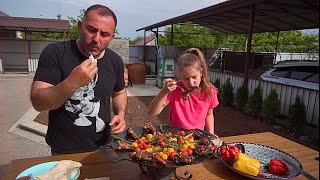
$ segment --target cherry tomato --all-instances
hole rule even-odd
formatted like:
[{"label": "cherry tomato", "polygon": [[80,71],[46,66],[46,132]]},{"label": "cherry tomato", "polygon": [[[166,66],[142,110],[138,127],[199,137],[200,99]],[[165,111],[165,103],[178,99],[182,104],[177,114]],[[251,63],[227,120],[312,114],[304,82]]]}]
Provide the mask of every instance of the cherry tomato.
[{"label": "cherry tomato", "polygon": [[185,131],[181,130],[183,131],[178,131],[178,134],[181,136],[185,136],[186,135]]},{"label": "cherry tomato", "polygon": [[161,157],[161,160],[162,158],[165,162],[168,158],[168,155],[167,154],[163,154]]},{"label": "cherry tomato", "polygon": [[160,135],[159,136],[163,134],[159,131],[158,132],[157,130],[156,135]]},{"label": "cherry tomato", "polygon": [[169,154],[169,158],[172,159],[177,153],[174,151]]},{"label": "cherry tomato", "polygon": [[184,143],[184,139],[183,138],[179,138],[179,143],[183,144]]},{"label": "cherry tomato", "polygon": [[137,142],[133,142],[131,146],[134,148],[138,147],[138,143]]},{"label": "cherry tomato", "polygon": [[187,156],[189,155],[187,151],[182,151],[181,154]]},{"label": "cherry tomato", "polygon": [[183,152],[187,150],[183,148],[181,148],[180,147],[179,152]]},{"label": "cherry tomato", "polygon": [[142,150],[141,148],[137,147],[134,149],[134,152],[138,153],[139,152]]},{"label": "cherry tomato", "polygon": [[187,149],[187,151],[188,155],[192,155],[193,153],[192,149]]},{"label": "cherry tomato", "polygon": [[146,134],[147,139],[152,139],[153,137],[153,135],[151,134]]},{"label": "cherry tomato", "polygon": [[160,136],[157,141],[159,142],[157,143],[162,143],[163,142],[165,137],[161,136]]},{"label": "cherry tomato", "polygon": [[168,137],[169,136],[172,136],[172,132],[167,132]]},{"label": "cherry tomato", "polygon": [[189,136],[189,142],[194,142],[194,137],[193,136]]}]

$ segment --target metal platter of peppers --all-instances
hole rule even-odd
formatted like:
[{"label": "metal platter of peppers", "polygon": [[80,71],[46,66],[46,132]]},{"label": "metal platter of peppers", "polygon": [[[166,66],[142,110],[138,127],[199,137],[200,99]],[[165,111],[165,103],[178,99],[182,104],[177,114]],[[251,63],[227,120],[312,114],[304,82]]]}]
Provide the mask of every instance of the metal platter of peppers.
[{"label": "metal platter of peppers", "polygon": [[278,149],[263,145],[251,143],[241,142],[233,142],[219,147],[217,151],[217,155],[220,161],[230,169],[239,174],[251,179],[290,179],[296,177],[301,173],[299,171],[287,164],[293,164],[297,167],[303,168],[300,162],[296,158],[285,152]]}]

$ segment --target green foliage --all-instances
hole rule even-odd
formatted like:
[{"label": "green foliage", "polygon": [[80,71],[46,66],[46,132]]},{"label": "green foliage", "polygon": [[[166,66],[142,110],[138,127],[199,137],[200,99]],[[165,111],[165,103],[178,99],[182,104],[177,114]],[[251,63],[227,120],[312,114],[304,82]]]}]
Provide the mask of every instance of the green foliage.
[{"label": "green foliage", "polygon": [[221,82],[220,84],[220,79],[216,79],[214,83],[213,84],[218,90],[218,94],[217,95],[219,101],[223,100],[222,99],[221,96],[221,92],[220,94],[221,91],[219,91],[220,90],[220,86]]},{"label": "green foliage", "polygon": [[303,101],[301,97],[300,96],[296,96],[294,104],[292,104],[289,106],[288,119],[290,123],[290,129],[295,133],[297,133],[301,127],[305,124],[306,120],[306,106],[305,106]]},{"label": "green foliage", "polygon": [[249,91],[247,85],[243,84],[237,89],[235,101],[236,101],[236,108],[240,110],[245,110],[245,106],[248,101]]},{"label": "green foliage", "polygon": [[[220,47],[224,46],[223,43],[224,43],[225,35],[219,32],[209,28],[201,26],[194,26],[183,24],[185,25],[174,25],[173,27],[174,35],[173,42],[175,46],[186,47]],[[170,45],[171,33],[171,27],[165,29],[164,36],[160,36],[159,39],[159,45]]]},{"label": "green foliage", "polygon": [[280,110],[280,101],[278,97],[279,97],[275,89],[272,89],[269,95],[263,100],[262,113],[264,120],[268,122],[269,123],[273,124],[275,123],[275,119],[278,114],[279,116]]},{"label": "green foliage", "polygon": [[129,39],[129,44],[132,45],[136,44],[138,41],[143,40],[143,37],[142,36],[138,36],[136,37],[132,40]]},{"label": "green foliage", "polygon": [[262,94],[262,90],[261,83],[259,83],[259,84],[254,90],[253,94],[249,97],[248,106],[247,112],[252,116],[258,118],[260,117],[262,106],[262,101],[263,99]]},{"label": "green foliage", "polygon": [[147,75],[151,75],[151,68],[149,64],[145,64],[146,74]]},{"label": "green foliage", "polygon": [[222,97],[224,104],[229,106],[233,104],[234,98],[233,88],[231,83],[229,78],[224,85],[223,83],[222,93]]},{"label": "green foliage", "polygon": [[[227,47],[233,51],[244,51],[246,46],[246,35],[228,35],[228,37],[221,33],[212,29],[201,26],[181,25],[174,25],[173,28],[174,36],[173,41],[173,45],[183,47],[207,47],[222,48]],[[319,52],[319,46],[318,42],[319,38],[319,34],[305,34],[298,30],[291,31],[281,31],[279,41],[278,52]],[[264,33],[257,33],[253,34],[252,51],[255,52],[275,52],[275,50],[277,39],[277,32],[266,32]],[[159,45],[170,45],[171,33],[171,26],[165,29],[164,35],[159,38]]]},{"label": "green foliage", "polygon": [[221,85],[220,79],[216,79],[214,83],[213,84],[216,88],[220,89],[220,83]]},{"label": "green foliage", "polygon": [[70,28],[71,28],[71,32],[69,34],[69,39],[74,40],[79,38],[78,25],[78,21],[83,19],[84,14],[85,10],[86,9],[82,9],[81,11],[80,9],[80,15],[77,16],[77,18],[70,17],[68,16]]}]

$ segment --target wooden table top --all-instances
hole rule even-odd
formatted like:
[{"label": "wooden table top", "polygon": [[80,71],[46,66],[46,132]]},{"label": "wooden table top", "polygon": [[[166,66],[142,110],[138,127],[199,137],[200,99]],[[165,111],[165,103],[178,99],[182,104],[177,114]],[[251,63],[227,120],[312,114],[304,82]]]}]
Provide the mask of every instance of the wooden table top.
[{"label": "wooden table top", "polygon": [[[33,158],[13,160],[9,165],[6,171],[0,179],[7,180],[14,180],[16,176],[26,169],[37,164],[52,161],[68,159],[80,162],[84,165],[80,170],[81,171],[79,179],[105,177],[110,177],[111,180],[120,179],[136,179],[141,180],[148,179],[141,171],[138,165],[129,161],[121,161],[117,163],[114,163],[107,161],[103,154],[98,151],[85,153],[63,155]],[[305,171],[306,171],[315,177],[319,179],[319,161],[314,159],[319,156],[319,152],[272,133],[268,132],[263,133],[259,133],[226,137],[222,137],[220,138],[226,142],[245,142],[261,144],[282,150],[297,158],[301,163]],[[230,170],[219,161],[219,159],[213,158],[202,163],[194,165],[177,168],[177,174],[181,177],[186,170],[192,173],[192,179],[246,179],[246,178]],[[300,175],[293,179],[306,179],[304,176]]]}]

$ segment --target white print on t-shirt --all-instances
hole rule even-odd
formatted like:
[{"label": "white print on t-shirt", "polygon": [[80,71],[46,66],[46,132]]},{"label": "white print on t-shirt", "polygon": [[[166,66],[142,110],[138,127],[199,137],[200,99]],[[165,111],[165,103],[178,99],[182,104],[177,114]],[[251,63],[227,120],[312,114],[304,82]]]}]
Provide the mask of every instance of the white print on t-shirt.
[{"label": "white print on t-shirt", "polygon": [[101,131],[105,128],[105,124],[104,122],[98,115],[100,108],[100,101],[96,102],[91,102],[92,99],[94,99],[94,88],[96,84],[98,78],[98,74],[96,74],[95,78],[87,85],[81,87],[69,98],[72,100],[78,100],[81,102],[78,104],[73,104],[68,100],[65,104],[65,109],[73,113],[81,112],[79,113],[79,117],[75,120],[74,124],[78,126],[89,126],[93,123],[86,117],[95,117],[96,121],[96,132],[100,132]]}]

